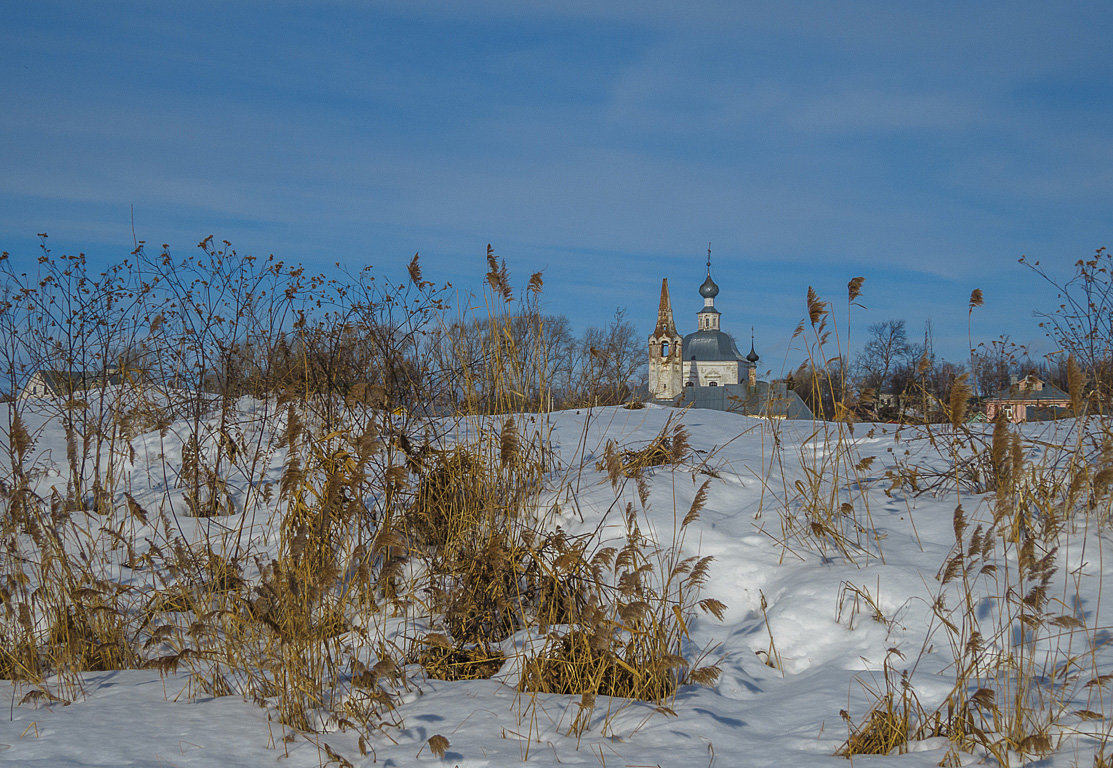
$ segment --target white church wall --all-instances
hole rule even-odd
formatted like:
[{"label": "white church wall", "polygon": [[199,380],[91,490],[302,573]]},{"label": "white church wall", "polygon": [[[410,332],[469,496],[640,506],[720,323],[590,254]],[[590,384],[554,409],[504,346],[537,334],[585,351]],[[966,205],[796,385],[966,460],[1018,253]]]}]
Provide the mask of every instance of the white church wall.
[{"label": "white church wall", "polygon": [[739,376],[738,363],[734,361],[685,361],[684,366],[684,380],[686,385],[690,380],[698,386],[711,386],[713,381],[716,386],[739,383]]}]

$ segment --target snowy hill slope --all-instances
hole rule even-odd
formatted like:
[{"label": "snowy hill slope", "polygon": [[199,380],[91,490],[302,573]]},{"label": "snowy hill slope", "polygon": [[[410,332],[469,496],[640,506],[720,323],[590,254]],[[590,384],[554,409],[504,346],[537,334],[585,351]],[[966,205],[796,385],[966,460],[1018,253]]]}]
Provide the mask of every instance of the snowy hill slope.
[{"label": "snowy hill slope", "polygon": [[[1015,764],[1088,765],[1107,734],[1104,675],[1113,671],[1108,600],[1108,497],[1101,485],[1101,424],[1024,425],[1007,490],[976,493],[989,481],[969,468],[991,466],[992,424],[973,437],[886,425],[771,422],[719,412],[648,407],[637,410],[607,408],[519,418],[519,432],[536,429],[552,453],[535,506],[542,526],[601,547],[622,547],[631,509],[639,530],[657,545],[646,576],[688,556],[713,556],[700,598],[722,601],[722,620],[707,611],[691,611],[681,619],[681,651],[690,666],[713,662],[720,672],[709,685],[685,684],[661,703],[518,691],[525,662],[559,640],[561,627],[526,628],[496,642],[507,659],[489,680],[435,680],[412,663],[404,669],[390,708],[373,728],[355,727],[337,714],[352,694],[339,692],[311,714],[314,733],[281,725],[273,697],[251,704],[236,687],[204,690],[205,650],[216,641],[186,624],[175,629],[197,659],[151,665],[183,649],[136,614],[127,626],[142,668],[84,672],[53,670],[43,681],[0,682],[11,715],[0,723],[0,760],[20,765],[322,765],[510,765],[844,765],[837,752],[887,691],[891,709],[909,713],[910,742],[870,762],[930,766],[995,758]],[[267,561],[283,556],[282,521],[290,507],[278,500],[291,449],[272,443],[223,478],[232,515],[192,518],[180,473],[190,451],[185,421],[137,435],[118,448],[119,490],[108,507],[67,512],[63,549],[121,595],[144,601],[176,581],[139,562],[179,541],[222,553],[249,552],[241,577],[250,585],[266,578]],[[416,589],[401,608],[364,613],[342,638],[370,667],[384,649],[441,629]],[[25,458],[30,489],[46,506],[67,492],[66,440],[58,419],[29,410],[24,421],[35,442]],[[636,478],[608,471],[607,458],[677,434],[681,426],[690,448],[678,462],[646,467]],[[235,439],[248,446],[256,439],[251,414],[268,405],[244,400]],[[464,444],[501,419],[454,424],[451,439]],[[1073,466],[1088,461],[1087,491],[1070,494]],[[405,577],[417,584],[427,567],[411,559]],[[10,550],[4,578],[30,566],[14,564]],[[39,617],[36,632],[47,633],[48,617]]]}]

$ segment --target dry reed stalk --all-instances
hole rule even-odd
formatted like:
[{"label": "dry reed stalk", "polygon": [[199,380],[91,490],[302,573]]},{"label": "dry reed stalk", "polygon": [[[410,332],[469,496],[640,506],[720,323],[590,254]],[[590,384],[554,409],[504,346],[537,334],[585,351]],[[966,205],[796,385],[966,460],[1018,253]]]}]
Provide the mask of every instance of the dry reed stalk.
[{"label": "dry reed stalk", "polygon": [[[405,639],[381,634],[375,615],[428,613],[448,634],[415,656],[430,675],[465,678],[490,674],[501,659],[490,647],[521,628],[571,627],[566,654],[581,671],[542,685],[582,687],[587,723],[596,692],[666,702],[682,682],[711,684],[719,670],[684,658],[680,646],[695,612],[722,618],[723,604],[700,596],[711,559],[680,556],[683,534],[707,499],[703,489],[679,522],[672,546],[660,546],[642,532],[630,507],[622,549],[602,546],[596,536],[571,537],[540,516],[537,499],[552,465],[545,426],[511,415],[470,442],[447,437],[475,426],[463,419],[481,413],[506,413],[551,404],[543,352],[522,347],[545,344],[543,325],[516,336],[504,309],[512,297],[507,266],[488,251],[489,312],[481,366],[460,377],[462,411],[439,426],[411,415],[427,370],[415,362],[419,334],[439,307],[416,257],[409,263],[409,287],[375,295],[363,274],[352,286],[304,276],[299,268],[248,260],[206,238],[196,258],[175,259],[166,247],[154,259],[136,249],[153,276],[138,291],[136,336],[150,361],[122,360],[127,396],[69,397],[55,405],[66,438],[71,487],[54,499],[37,498],[27,482],[36,436],[12,409],[9,451],[14,457],[2,540],[8,551],[0,581],[0,673],[25,681],[42,698],[77,695],[85,670],[145,666],[167,676],[189,671],[189,692],[240,696],[272,709],[286,726],[307,732],[338,724],[367,732],[385,722],[407,680]],[[686,432],[676,424],[645,450],[619,458],[616,499],[629,479],[646,501],[648,468],[680,465],[690,454]],[[164,466],[162,500],[121,471],[144,440],[169,455],[180,450],[181,467]],[[375,364],[352,362],[361,334],[375,340]],[[272,547],[249,534],[272,513],[278,540]],[[127,586],[104,578],[118,563],[132,578]],[[539,273],[530,278],[525,297],[536,299],[543,285]],[[368,372],[390,369],[395,379],[367,382]],[[442,754],[448,741],[431,739],[430,750]],[[45,686],[49,675],[61,675],[61,686]],[[283,460],[281,478],[270,467]],[[429,400],[451,401],[442,391]]]},{"label": "dry reed stalk", "polygon": [[[1110,426],[1098,421],[1068,432],[1073,437],[1064,443],[1041,443],[1040,462],[1034,464],[1020,432],[998,419],[987,447],[968,431],[957,431],[954,440],[935,444],[946,449],[957,467],[960,451],[984,452],[995,492],[989,498],[988,520],[973,520],[959,504],[953,518],[954,546],[939,571],[940,589],[932,604],[938,628],[930,632],[925,647],[935,632],[944,632],[953,658],[954,684],[948,697],[933,711],[899,705],[898,690],[889,684],[874,693],[875,704],[839,752],[848,756],[877,748],[890,749],[900,744],[881,737],[905,729],[910,740],[938,735],[947,736],[958,750],[983,750],[1003,766],[1047,755],[1056,749],[1070,728],[1072,718],[1089,719],[1089,701],[1101,686],[1096,668],[1097,650],[1084,619],[1071,607],[1081,598],[1081,574],[1074,576],[1074,593],[1065,582],[1063,596],[1050,594],[1066,533],[1074,526],[1104,525],[1105,517],[1092,514],[1104,502],[1105,488],[1091,481],[1091,461],[1100,465],[1107,460]],[[953,486],[957,495],[964,488],[956,474]]]}]

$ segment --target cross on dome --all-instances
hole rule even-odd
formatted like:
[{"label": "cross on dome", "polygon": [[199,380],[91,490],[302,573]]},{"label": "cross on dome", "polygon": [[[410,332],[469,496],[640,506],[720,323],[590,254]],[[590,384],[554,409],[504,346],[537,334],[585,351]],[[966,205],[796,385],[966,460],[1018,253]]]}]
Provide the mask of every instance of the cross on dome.
[{"label": "cross on dome", "polygon": [[[707,275],[705,280],[699,290],[700,295],[705,299],[713,299],[719,294],[719,288],[712,278],[710,273],[711,265],[711,245],[709,241],[708,247],[707,260]],[[712,307],[713,302],[707,304]]]}]

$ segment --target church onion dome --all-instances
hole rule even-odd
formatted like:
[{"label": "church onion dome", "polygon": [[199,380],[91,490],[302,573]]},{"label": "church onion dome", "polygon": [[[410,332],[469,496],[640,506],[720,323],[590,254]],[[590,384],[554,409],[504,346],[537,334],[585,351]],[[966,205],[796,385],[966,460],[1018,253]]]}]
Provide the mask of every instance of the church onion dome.
[{"label": "church onion dome", "polygon": [[742,361],[746,359],[738,350],[732,337],[725,332],[714,330],[702,330],[689,334],[684,337],[682,344],[683,353],[686,359],[697,361]]},{"label": "church onion dome", "polygon": [[753,363],[757,363],[760,358],[759,357],[754,348],[753,342],[751,342],[751,351],[747,354],[746,358],[749,362]]},{"label": "church onion dome", "polygon": [[719,292],[719,288],[709,274],[701,286],[699,290],[700,295],[704,298],[715,298]]}]

